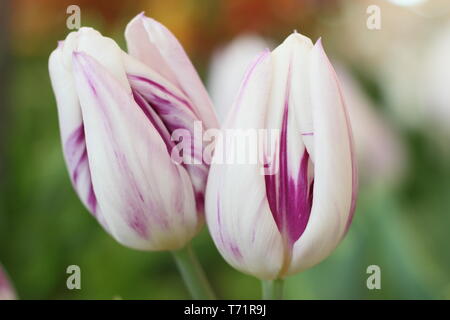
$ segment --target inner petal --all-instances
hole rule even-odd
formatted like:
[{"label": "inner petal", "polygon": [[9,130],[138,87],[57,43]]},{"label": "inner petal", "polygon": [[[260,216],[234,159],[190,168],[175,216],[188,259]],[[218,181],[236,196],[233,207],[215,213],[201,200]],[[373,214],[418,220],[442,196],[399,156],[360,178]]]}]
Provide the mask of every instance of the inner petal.
[{"label": "inner petal", "polygon": [[[169,154],[173,154],[174,148],[179,148],[174,151],[182,157],[182,164],[186,169],[191,179],[194,188],[198,212],[203,212],[204,197],[204,193],[208,171],[208,166],[203,160],[203,131],[204,125],[194,111],[190,101],[180,93],[174,92],[167,87],[151,79],[140,76],[130,75],[128,76],[133,92],[135,100],[158,131],[166,144]],[[184,130],[186,134],[181,134],[182,138],[179,144],[175,144],[171,137],[178,136],[173,133],[177,130]]]},{"label": "inner petal", "polygon": [[293,34],[272,53],[274,63],[273,67],[274,73],[267,123],[270,128],[280,129],[278,147],[274,157],[278,166],[278,173],[265,176],[267,198],[276,224],[285,241],[286,248],[289,252],[293,245],[303,234],[310,218],[312,203],[314,180],[314,171],[313,167],[314,159],[314,132],[310,99],[309,80],[309,67],[310,51],[312,44],[297,34]]},{"label": "inner petal", "polygon": [[[295,242],[301,237],[308,223],[311,211],[314,179],[313,178],[313,166],[308,152],[304,145],[300,145],[288,146],[289,135],[296,132],[288,132],[288,102],[286,102],[282,123],[282,127],[280,136],[279,165],[279,170],[276,175],[265,175],[266,191],[269,205],[275,221],[280,232],[285,238],[289,247],[292,247]],[[289,147],[304,149],[298,164],[291,163],[293,157],[289,157]],[[299,168],[295,175],[292,172],[292,167]]]}]

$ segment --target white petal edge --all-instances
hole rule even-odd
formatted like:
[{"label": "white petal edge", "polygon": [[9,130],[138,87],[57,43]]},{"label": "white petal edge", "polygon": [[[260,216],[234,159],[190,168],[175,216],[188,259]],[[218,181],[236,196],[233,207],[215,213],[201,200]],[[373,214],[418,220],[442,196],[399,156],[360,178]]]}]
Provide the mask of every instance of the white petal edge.
[{"label": "white petal edge", "polygon": [[313,203],[309,222],[302,236],[294,245],[292,262],[287,274],[293,274],[306,269],[320,262],[334,250],[341,240],[347,229],[352,205],[352,199],[356,196],[355,187],[355,168],[356,164],[352,152],[352,135],[343,99],[336,75],[325,53],[319,40],[315,45],[311,53],[310,79],[311,83],[311,104],[313,117],[314,137],[314,184]]}]

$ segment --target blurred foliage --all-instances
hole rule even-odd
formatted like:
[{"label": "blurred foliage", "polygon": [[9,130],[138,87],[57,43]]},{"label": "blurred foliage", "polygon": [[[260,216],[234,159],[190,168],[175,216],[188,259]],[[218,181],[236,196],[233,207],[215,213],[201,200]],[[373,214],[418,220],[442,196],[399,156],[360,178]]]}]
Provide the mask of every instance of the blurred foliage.
[{"label": "blurred foliage", "polygon": [[[8,74],[0,75],[10,84],[8,103],[1,106],[2,125],[2,168],[0,202],[0,260],[8,271],[21,299],[180,299],[189,297],[169,254],[165,252],[139,252],[124,248],[107,235],[84,208],[71,187],[61,152],[56,107],[48,76],[47,60],[57,41],[67,34],[65,24],[67,1],[21,1],[14,1],[11,51],[12,61]],[[362,184],[354,222],[346,238],[336,251],[320,265],[288,279],[286,286],[286,297],[292,299],[450,299],[450,211],[450,156],[438,148],[426,132],[408,129],[403,131],[403,137],[409,151],[410,167],[405,179],[396,186]],[[92,25],[117,40],[124,49],[122,31],[127,21],[137,12],[148,9],[153,16],[173,29],[202,72],[207,66],[202,58],[208,57],[212,49],[242,30],[253,30],[280,40],[298,24],[314,33],[317,5],[307,1],[280,1],[276,6],[270,1],[218,1],[192,0],[188,1],[138,1],[134,3],[118,1],[81,1],[83,25]],[[257,279],[239,273],[226,264],[218,253],[205,229],[194,241],[194,246],[219,296],[223,298],[244,299],[259,298],[260,290]],[[82,290],[69,291],[66,287],[66,267],[72,264],[80,265],[82,272]],[[382,272],[382,290],[368,290],[366,286],[366,267],[372,264],[380,265]],[[370,84],[369,94],[383,102],[383,93]],[[376,78],[369,81],[376,84]]]}]

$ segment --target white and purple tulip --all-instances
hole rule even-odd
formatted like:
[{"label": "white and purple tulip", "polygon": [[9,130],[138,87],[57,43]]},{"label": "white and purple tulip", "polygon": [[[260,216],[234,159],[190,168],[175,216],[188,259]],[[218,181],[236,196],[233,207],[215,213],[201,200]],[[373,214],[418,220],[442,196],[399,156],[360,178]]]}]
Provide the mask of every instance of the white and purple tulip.
[{"label": "white and purple tulip", "polygon": [[17,298],[15,291],[9,279],[1,265],[0,266],[0,300],[16,300]]},{"label": "white and purple tulip", "polygon": [[[336,75],[319,41],[314,46],[309,39],[295,32],[272,52],[266,51],[260,55],[250,67],[245,76],[239,93],[221,130],[270,129],[279,133],[276,148],[267,148],[267,159],[276,163],[277,171],[273,174],[261,174],[262,164],[220,164],[212,162],[209,175],[206,194],[206,219],[213,240],[226,261],[239,270],[263,279],[283,278],[317,264],[332,252],[345,235],[352,220],[357,193],[357,175],[350,123]],[[224,147],[219,139],[215,149]]]},{"label": "white and purple tulip", "polygon": [[[176,143],[170,138],[174,129],[184,129],[192,133],[194,121],[201,121],[205,129],[217,127],[217,121],[208,96],[195,70],[178,41],[166,28],[157,22],[140,14],[129,23],[126,34],[130,54],[123,52],[114,41],[89,28],[82,28],[77,32],[70,33],[65,41],[61,41],[50,57],[49,68],[53,89],[56,97],[64,156],[73,185],[83,203],[105,229],[120,243],[131,248],[146,250],[171,250],[183,247],[198,231],[203,224],[204,192],[209,166],[202,161],[197,164],[177,163],[170,158]],[[191,157],[200,158],[203,150],[193,147]]]}]

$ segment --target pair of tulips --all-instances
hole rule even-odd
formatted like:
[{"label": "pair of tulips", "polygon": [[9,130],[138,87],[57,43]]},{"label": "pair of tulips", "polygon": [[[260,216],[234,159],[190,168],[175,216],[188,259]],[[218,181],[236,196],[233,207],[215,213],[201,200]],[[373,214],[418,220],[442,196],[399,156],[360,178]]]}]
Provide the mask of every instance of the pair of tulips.
[{"label": "pair of tulips", "polygon": [[[211,101],[195,69],[180,44],[167,28],[141,13],[129,23],[125,31],[128,53],[122,51],[114,41],[89,28],[70,33],[50,56],[49,65],[51,80],[57,102],[63,150],[72,183],[81,200],[106,231],[121,244],[139,250],[177,250],[186,246],[202,227],[205,219],[214,242],[225,260],[237,269],[262,279],[280,279],[315,265],[328,256],[344,236],[352,220],[357,192],[357,178],[350,123],[335,73],[319,41],[315,45],[307,38],[295,32],[273,51],[265,51],[257,57],[248,69],[225,122],[219,127]],[[204,144],[194,144],[191,155],[199,160],[195,163],[175,163],[170,156],[176,146],[172,135],[178,128],[193,132],[193,124],[199,121],[206,129],[276,129],[279,133],[276,145],[267,156],[275,162],[278,170],[270,174],[261,174],[261,164],[232,164],[208,163],[202,159]]]}]

